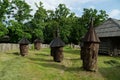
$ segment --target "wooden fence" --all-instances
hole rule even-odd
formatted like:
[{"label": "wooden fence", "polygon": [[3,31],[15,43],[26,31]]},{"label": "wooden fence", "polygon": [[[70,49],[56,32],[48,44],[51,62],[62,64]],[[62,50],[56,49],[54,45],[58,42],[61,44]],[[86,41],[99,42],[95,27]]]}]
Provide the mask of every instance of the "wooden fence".
[{"label": "wooden fence", "polygon": [[[19,50],[19,44],[7,43],[0,43],[0,52],[6,52],[14,50]],[[70,46],[72,48],[80,48],[80,46],[78,45],[71,44],[73,45],[70,44],[65,46]],[[49,48],[49,45],[47,44],[41,44],[41,48]],[[34,49],[34,45],[33,44],[29,44],[29,49]]]},{"label": "wooden fence", "polygon": [[0,43],[0,52],[5,52],[13,50],[18,50],[19,49],[19,45],[17,44],[5,43]]},{"label": "wooden fence", "polygon": [[[6,52],[14,50],[19,50],[19,44],[7,43],[0,43],[0,52]],[[50,46],[47,44],[41,44],[41,47],[44,48],[48,48]],[[34,49],[34,48],[33,44],[29,44],[29,49]]]}]

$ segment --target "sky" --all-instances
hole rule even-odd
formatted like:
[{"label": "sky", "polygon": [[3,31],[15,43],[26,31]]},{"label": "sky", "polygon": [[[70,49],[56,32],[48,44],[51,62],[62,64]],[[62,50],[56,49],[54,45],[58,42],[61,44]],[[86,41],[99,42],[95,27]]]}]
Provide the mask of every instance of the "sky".
[{"label": "sky", "polygon": [[113,18],[118,19],[120,20],[120,0],[25,0],[31,7],[33,10],[32,14],[34,14],[37,8],[35,6],[35,2],[38,3],[41,1],[43,4],[45,9],[50,10],[48,9],[53,10],[55,10],[59,4],[65,4],[67,7],[68,8],[72,11],[70,12],[74,12],[77,16],[81,16],[83,13],[83,8],[91,8],[99,10],[105,10],[106,12],[109,16],[109,17]]}]

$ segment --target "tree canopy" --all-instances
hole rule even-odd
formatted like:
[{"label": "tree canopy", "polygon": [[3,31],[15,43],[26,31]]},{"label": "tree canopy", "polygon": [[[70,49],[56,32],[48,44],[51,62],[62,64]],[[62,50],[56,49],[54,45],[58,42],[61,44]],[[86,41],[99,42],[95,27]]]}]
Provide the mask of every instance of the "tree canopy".
[{"label": "tree canopy", "polygon": [[90,9],[85,8],[83,9],[83,13],[80,17],[76,16],[76,14],[72,12],[71,11],[69,8],[67,8],[65,4],[59,4],[55,10],[46,10],[44,7],[42,2],[39,2],[39,4],[35,3],[35,5],[37,8],[36,12],[32,16],[31,13],[32,9],[31,9],[30,5],[23,0],[0,0],[0,38],[1,38],[7,35],[7,36],[11,37],[10,38],[9,42],[16,43],[22,38],[25,37],[29,39],[32,43],[36,38],[38,38],[44,41],[44,43],[50,43],[52,39],[56,37],[55,35],[57,30],[59,30],[59,37],[66,43],[70,43],[79,44],[82,37],[86,32],[87,31],[89,22],[91,17],[94,17],[95,21],[94,22],[94,27],[98,26],[99,25],[108,18],[108,17],[107,13],[103,10],[98,10],[90,8]]}]

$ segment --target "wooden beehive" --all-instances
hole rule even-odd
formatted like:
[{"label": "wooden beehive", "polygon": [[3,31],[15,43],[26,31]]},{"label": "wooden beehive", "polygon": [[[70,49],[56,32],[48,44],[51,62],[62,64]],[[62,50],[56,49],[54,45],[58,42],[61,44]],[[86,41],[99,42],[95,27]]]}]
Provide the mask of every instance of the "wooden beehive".
[{"label": "wooden beehive", "polygon": [[28,54],[28,50],[29,48],[28,44],[30,43],[26,38],[22,38],[19,42],[20,53],[22,57],[23,56],[24,56]]},{"label": "wooden beehive", "polygon": [[97,35],[96,34],[96,33],[93,27],[93,20],[91,20],[90,26],[88,31],[83,40],[83,46],[82,51],[81,55],[82,53],[81,57],[82,55],[83,64],[83,68],[88,71],[97,71],[97,58],[98,54],[99,46],[100,41]]},{"label": "wooden beehive", "polygon": [[65,44],[59,37],[56,37],[56,38],[52,40],[50,44],[51,50],[51,56],[53,56],[54,61],[57,62],[61,62],[63,59],[63,48]]},{"label": "wooden beehive", "polygon": [[35,39],[34,42],[34,49],[39,50],[40,50],[41,46],[41,40],[39,39]]}]

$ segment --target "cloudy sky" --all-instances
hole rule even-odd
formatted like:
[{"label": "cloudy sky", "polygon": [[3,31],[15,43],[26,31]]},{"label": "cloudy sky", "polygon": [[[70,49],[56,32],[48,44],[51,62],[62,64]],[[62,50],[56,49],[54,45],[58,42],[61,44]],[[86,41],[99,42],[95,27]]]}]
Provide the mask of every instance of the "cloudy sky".
[{"label": "cloudy sky", "polygon": [[109,17],[119,19],[120,21],[120,0],[25,0],[30,6],[31,4],[31,7],[34,11],[31,13],[34,13],[35,12],[36,8],[34,4],[35,2],[38,3],[41,1],[43,3],[44,7],[44,8],[49,9],[50,9],[54,10],[58,5],[59,4],[61,3],[64,4],[73,12],[78,16],[81,16],[83,11],[83,8],[94,8],[98,10],[102,10],[101,9],[106,11],[107,13],[108,15],[109,13]]}]

